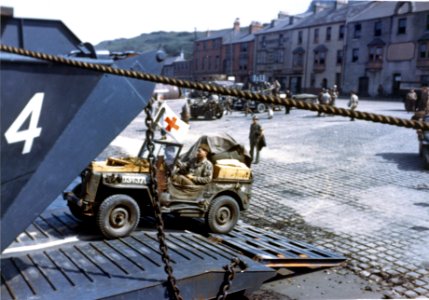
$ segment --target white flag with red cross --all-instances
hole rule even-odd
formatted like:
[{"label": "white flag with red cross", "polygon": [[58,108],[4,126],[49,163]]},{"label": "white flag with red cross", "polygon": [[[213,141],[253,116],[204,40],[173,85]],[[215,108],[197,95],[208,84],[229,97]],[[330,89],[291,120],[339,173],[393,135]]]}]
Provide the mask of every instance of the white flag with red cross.
[{"label": "white flag with red cross", "polygon": [[167,134],[173,138],[178,142],[182,142],[186,136],[189,130],[189,125],[182,121],[167,104],[165,101],[160,107],[155,118],[155,120],[162,129],[166,131]]}]

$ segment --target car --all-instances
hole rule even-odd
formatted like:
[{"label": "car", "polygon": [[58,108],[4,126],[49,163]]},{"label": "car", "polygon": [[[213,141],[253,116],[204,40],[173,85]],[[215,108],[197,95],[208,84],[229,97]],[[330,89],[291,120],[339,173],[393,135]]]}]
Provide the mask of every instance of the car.
[{"label": "car", "polygon": [[[181,155],[182,144],[166,140],[154,140],[154,149],[157,183],[161,212],[165,214],[173,214],[181,217],[204,218],[209,232],[226,233],[232,230],[240,217],[240,211],[245,210],[249,207],[253,177],[250,167],[251,159],[246,149],[227,134],[219,134],[208,136],[201,136],[185,154]],[[101,233],[107,238],[117,238],[126,236],[136,229],[141,215],[153,212],[151,204],[152,195],[149,188],[152,183],[150,170],[148,146],[145,141],[138,157],[128,157],[120,158],[110,157],[106,160],[91,162],[81,174],[79,183],[70,191],[64,192],[63,195],[73,216],[79,220],[88,221],[87,224],[95,224]],[[208,158],[213,162],[214,170],[212,181],[204,185],[186,186],[186,189],[173,183],[171,179],[177,173],[176,160],[186,161],[193,157],[201,144],[209,145],[211,154]]]}]

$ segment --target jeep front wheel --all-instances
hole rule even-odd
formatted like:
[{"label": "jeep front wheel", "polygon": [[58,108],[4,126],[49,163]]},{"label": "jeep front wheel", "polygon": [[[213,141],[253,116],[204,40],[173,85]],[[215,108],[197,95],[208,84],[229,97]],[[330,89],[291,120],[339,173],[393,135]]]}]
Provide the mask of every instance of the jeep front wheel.
[{"label": "jeep front wheel", "polygon": [[105,237],[110,239],[113,238],[125,237],[135,230],[139,222],[140,216],[140,208],[134,199],[129,196],[120,194],[116,194],[105,199],[100,206],[97,215],[97,224],[101,232]]},{"label": "jeep front wheel", "polygon": [[208,212],[206,216],[206,221],[209,228],[212,232],[219,233],[227,233],[233,229],[237,222],[239,218],[240,214],[240,210],[238,205],[236,201],[232,197],[228,196],[220,196],[220,197],[213,199]]}]

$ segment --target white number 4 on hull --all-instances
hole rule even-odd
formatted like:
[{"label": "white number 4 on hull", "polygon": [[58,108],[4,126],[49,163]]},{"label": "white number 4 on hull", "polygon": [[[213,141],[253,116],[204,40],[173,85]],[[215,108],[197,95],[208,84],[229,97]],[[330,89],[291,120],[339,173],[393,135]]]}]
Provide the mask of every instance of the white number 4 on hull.
[{"label": "white number 4 on hull", "polygon": [[[38,127],[39,120],[44,97],[44,93],[36,93],[30,100],[24,108],[19,115],[5,133],[6,141],[10,144],[20,142],[24,142],[24,146],[21,154],[26,154],[31,152],[32,147],[34,139],[40,136],[42,129],[41,127]],[[28,118],[30,118],[28,128],[20,130]]]}]

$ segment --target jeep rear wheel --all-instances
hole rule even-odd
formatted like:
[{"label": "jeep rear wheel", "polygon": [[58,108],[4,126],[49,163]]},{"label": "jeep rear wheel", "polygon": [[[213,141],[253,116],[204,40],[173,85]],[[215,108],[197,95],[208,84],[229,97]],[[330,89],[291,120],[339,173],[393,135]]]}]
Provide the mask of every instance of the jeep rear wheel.
[{"label": "jeep rear wheel", "polygon": [[266,108],[265,104],[261,103],[259,103],[256,108],[257,112],[260,113],[261,113],[265,112]]},{"label": "jeep rear wheel", "polygon": [[228,196],[218,196],[220,197],[213,199],[208,212],[206,216],[206,221],[209,228],[212,232],[219,233],[227,233],[233,229],[237,222],[239,218],[240,214],[240,210],[238,204],[232,197]]},{"label": "jeep rear wheel", "polygon": [[97,215],[97,224],[102,234],[107,238],[114,238],[125,237],[135,230],[139,222],[140,216],[140,208],[134,199],[127,195],[120,194],[116,194],[105,199],[100,206]]}]

